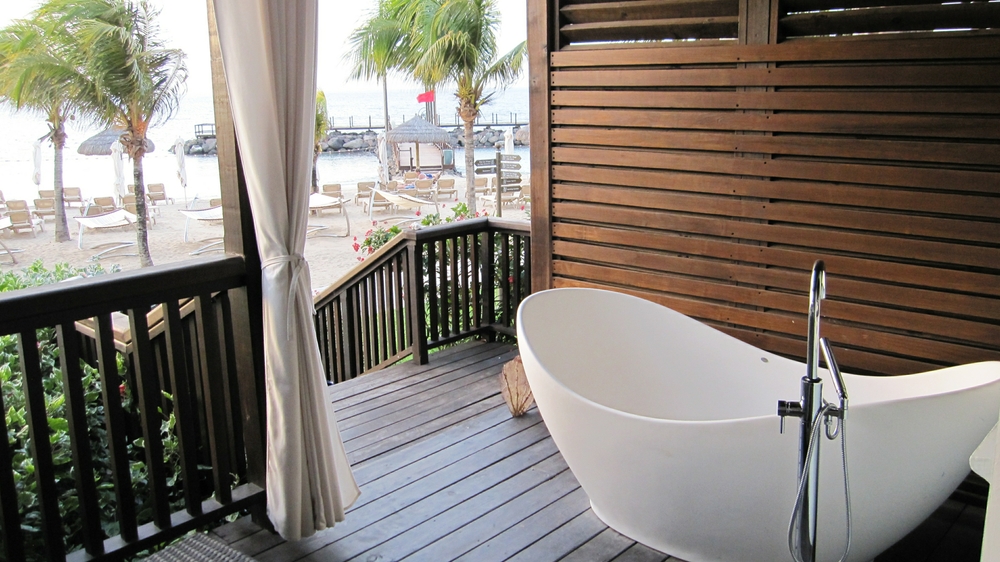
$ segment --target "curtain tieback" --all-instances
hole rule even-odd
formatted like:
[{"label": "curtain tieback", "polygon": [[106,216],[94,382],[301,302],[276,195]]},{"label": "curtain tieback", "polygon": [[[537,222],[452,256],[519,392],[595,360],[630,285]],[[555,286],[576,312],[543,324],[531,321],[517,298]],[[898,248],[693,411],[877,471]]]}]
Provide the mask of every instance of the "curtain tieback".
[{"label": "curtain tieback", "polygon": [[293,318],[292,309],[295,303],[297,292],[297,283],[306,263],[305,258],[300,254],[287,254],[272,257],[262,261],[261,268],[263,270],[269,267],[286,263],[290,264],[292,269],[291,279],[286,302],[286,341],[290,341],[291,337]]}]

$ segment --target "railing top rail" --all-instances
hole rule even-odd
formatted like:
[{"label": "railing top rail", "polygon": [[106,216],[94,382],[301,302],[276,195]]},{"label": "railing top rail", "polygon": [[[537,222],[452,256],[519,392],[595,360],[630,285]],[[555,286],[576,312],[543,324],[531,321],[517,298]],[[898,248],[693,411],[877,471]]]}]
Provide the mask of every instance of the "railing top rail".
[{"label": "railing top rail", "polygon": [[29,329],[47,326],[141,306],[156,304],[201,293],[225,290],[245,284],[245,262],[240,256],[226,256],[179,262],[154,267],[30,288],[0,294],[0,334],[9,334]]},{"label": "railing top rail", "polygon": [[365,259],[365,261],[359,263],[337,281],[329,286],[314,297],[314,303],[316,307],[323,306],[334,295],[346,287],[351,286],[403,250],[407,240],[407,230],[392,239]]},{"label": "railing top rail", "polygon": [[482,217],[424,228],[415,231],[405,230],[353,268],[336,282],[325,289],[314,298],[315,306],[322,306],[334,295],[362,279],[401,251],[403,246],[409,241],[424,242],[480,232],[490,229],[518,232],[525,234],[530,233],[530,222],[524,221],[486,217]]}]

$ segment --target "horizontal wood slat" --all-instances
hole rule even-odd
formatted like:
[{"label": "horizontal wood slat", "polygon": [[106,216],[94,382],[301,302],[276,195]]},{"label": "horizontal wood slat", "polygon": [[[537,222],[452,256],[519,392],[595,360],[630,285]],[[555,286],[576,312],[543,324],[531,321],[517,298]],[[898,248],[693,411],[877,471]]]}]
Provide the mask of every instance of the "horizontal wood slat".
[{"label": "horizontal wood slat", "polygon": [[[550,160],[545,184],[551,203],[543,211],[551,226],[552,286],[593,286],[631,293],[670,306],[764,349],[800,358],[804,355],[805,311],[809,269],[816,258],[827,261],[830,290],[823,331],[833,341],[841,364],[853,371],[898,374],[1000,357],[1000,72],[1000,32],[993,30],[933,34],[920,32],[945,26],[979,28],[1000,24],[1000,3],[942,5],[910,0],[845,1],[789,0],[772,11],[770,44],[754,45],[666,42],[660,45],[556,46],[549,55]],[[565,22],[620,21],[667,6],[635,6],[617,14],[609,3],[560,3]],[[741,8],[740,26],[750,26],[763,10],[760,6]],[[769,33],[740,27],[740,37],[750,42]],[[905,30],[918,32],[847,37],[854,32]],[[801,38],[810,33],[846,36]]]},{"label": "horizontal wood slat", "polygon": [[886,236],[873,236],[857,233],[806,227],[769,224],[736,220],[729,218],[711,218],[652,210],[620,207],[611,207],[595,204],[557,202],[553,206],[553,216],[572,220],[629,224],[644,228],[696,233],[705,235],[809,247],[831,251],[837,251],[940,264],[954,264],[987,268],[1000,265],[1000,248],[970,246]]},{"label": "horizontal wood slat", "polygon": [[870,160],[892,160],[916,162],[932,162],[973,165],[992,165],[1000,161],[1000,144],[928,142],[892,140],[873,140],[845,137],[830,138],[799,135],[764,136],[727,133],[705,133],[640,129],[602,129],[578,127],[566,127],[553,131],[552,142],[560,144],[607,145],[631,148],[650,148],[734,152],[749,152],[833,158],[852,158]]},{"label": "horizontal wood slat", "polygon": [[[995,279],[992,275],[898,263],[869,258],[827,254],[824,258],[828,269],[848,278],[862,278],[875,285],[872,290],[883,302],[902,304],[906,306],[969,316],[980,316],[993,320],[1000,319],[1000,288],[994,283]],[[554,236],[599,243],[668,251],[693,257],[711,258],[808,271],[816,257],[816,252],[784,247],[742,244],[737,240],[718,240],[663,232],[635,231],[618,227],[557,223],[553,229]],[[905,299],[907,294],[912,294],[914,301],[897,301],[892,297]],[[916,279],[918,287],[902,286],[903,282],[913,284]]]},{"label": "horizontal wood slat", "polygon": [[634,21],[618,21],[572,24],[564,26],[561,31],[571,42],[596,41],[626,41],[671,39],[673,40],[709,38],[734,38],[738,31],[738,18],[734,15],[718,17],[696,17]]},{"label": "horizontal wood slat", "polygon": [[951,64],[947,65],[874,65],[770,68],[656,69],[566,70],[552,72],[551,79],[553,87],[751,87],[1000,87],[1000,64]]},{"label": "horizontal wood slat", "polygon": [[757,201],[740,198],[678,194],[661,190],[641,189],[637,190],[593,185],[555,184],[554,199],[616,206],[623,200],[636,207],[697,214],[756,219],[777,223],[849,228],[854,230],[913,236],[1000,244],[1000,222],[968,221],[867,211],[837,207],[778,202]]},{"label": "horizontal wood slat", "polygon": [[560,90],[551,93],[552,107],[570,107],[684,109],[787,110],[833,112],[853,112],[972,114],[1000,114],[1000,93],[934,92],[822,92],[818,91],[796,92],[691,92],[669,91]]},{"label": "horizontal wood slat", "polygon": [[874,135],[918,137],[933,137],[1000,140],[1000,120],[990,117],[911,115],[878,115],[827,113],[747,113],[728,111],[687,111],[608,109],[599,111],[572,109],[556,109],[552,111],[552,125],[577,125],[631,127],[655,127],[659,128],[770,132],[777,133],[804,133],[838,135]]},{"label": "horizontal wood slat", "polygon": [[1000,45],[996,37],[987,32],[986,36],[970,36],[958,37],[939,34],[933,37],[916,39],[904,36],[893,36],[889,42],[875,35],[860,40],[850,40],[845,38],[815,39],[774,44],[748,45],[707,45],[703,42],[687,43],[666,43],[654,46],[625,44],[614,50],[565,50],[552,52],[550,58],[551,68],[582,67],[605,67],[754,62],[808,62],[893,60],[902,61],[927,60],[963,60],[994,59],[1000,57]]},{"label": "horizontal wood slat", "polygon": [[573,4],[561,7],[560,13],[571,24],[617,21],[634,21],[715,16],[737,16],[739,8],[738,0],[640,0],[624,2],[599,2],[583,4]]},{"label": "horizontal wood slat", "polygon": [[553,179],[569,182],[586,182],[609,185],[631,186],[689,192],[706,193],[832,204],[848,203],[855,206],[889,210],[912,211],[919,213],[1000,219],[1000,206],[995,198],[987,195],[960,195],[952,193],[938,193],[872,186],[781,180],[762,181],[757,178],[614,168],[573,165],[558,165],[553,167]]},{"label": "horizontal wood slat", "polygon": [[858,9],[799,13],[780,18],[779,23],[780,29],[785,37],[832,35],[965,28],[971,29],[994,28],[1000,25],[1000,4],[991,2],[866,7]]},{"label": "horizontal wood slat", "polygon": [[[752,284],[804,296],[803,287],[808,287],[809,275],[807,271],[782,270],[703,260],[695,261],[688,258],[655,252],[598,246],[556,240],[553,252],[555,256],[610,266],[620,266],[638,271],[650,270],[729,283],[738,278],[742,283]],[[823,304],[823,313],[828,318],[868,324],[877,319],[881,325],[897,329],[918,332],[947,339],[1000,342],[1000,325],[979,321],[950,318],[944,316],[890,308],[878,294],[887,292],[884,287],[872,291],[869,284],[869,290],[856,296],[882,300],[877,306],[855,302],[847,302],[834,296],[831,285],[828,294],[828,301]],[[755,305],[795,312],[803,312],[801,298],[789,298],[787,293],[781,293],[768,303],[752,298]],[[699,281],[692,282],[681,280],[674,285],[694,288]],[[840,293],[852,293],[858,286],[847,284]],[[835,285],[842,285],[839,277]]]},{"label": "horizontal wood slat", "polygon": [[913,6],[926,4],[926,0],[784,0],[781,5],[782,11],[786,13],[854,8],[861,8],[891,6]]},{"label": "horizontal wood slat", "polygon": [[652,151],[557,147],[553,149],[553,163],[595,164],[682,171],[813,180],[941,190],[956,188],[963,191],[993,194],[1000,193],[1000,173],[915,167],[802,161],[789,159],[753,159],[733,157],[706,156]]}]

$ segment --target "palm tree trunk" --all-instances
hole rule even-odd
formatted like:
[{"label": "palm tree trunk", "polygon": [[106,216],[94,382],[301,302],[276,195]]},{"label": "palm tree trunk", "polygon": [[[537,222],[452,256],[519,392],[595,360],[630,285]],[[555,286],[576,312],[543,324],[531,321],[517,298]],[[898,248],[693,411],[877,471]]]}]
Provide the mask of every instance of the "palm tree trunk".
[{"label": "palm tree trunk", "polygon": [[55,242],[64,242],[70,240],[67,218],[65,208],[63,188],[63,152],[66,140],[66,134],[60,125],[53,133],[52,137],[54,148],[54,176],[53,185],[55,201]]},{"label": "palm tree trunk", "polygon": [[136,207],[137,215],[136,227],[137,239],[137,252],[140,257],[140,267],[148,267],[153,265],[148,243],[146,194],[143,177],[142,159],[143,155],[140,151],[133,159],[133,176],[135,188]]},{"label": "palm tree trunk", "polygon": [[473,130],[473,126],[474,120],[465,119],[463,115],[464,127],[464,136],[465,164],[467,187],[467,204],[470,214],[474,215],[477,211],[476,206],[475,179],[475,170],[474,165],[475,157],[474,150],[475,146]]},{"label": "palm tree trunk", "polygon": [[387,76],[383,74],[382,78],[383,88],[383,109],[384,115],[385,133],[388,133],[391,129],[389,122],[388,104],[387,85]]}]

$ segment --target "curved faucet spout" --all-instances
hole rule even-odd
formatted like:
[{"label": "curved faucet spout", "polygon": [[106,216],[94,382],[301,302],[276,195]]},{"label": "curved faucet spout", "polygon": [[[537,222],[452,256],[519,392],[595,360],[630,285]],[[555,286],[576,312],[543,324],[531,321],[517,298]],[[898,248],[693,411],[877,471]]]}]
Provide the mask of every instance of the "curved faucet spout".
[{"label": "curved faucet spout", "polygon": [[807,370],[806,377],[815,382],[819,380],[818,373],[820,346],[820,327],[821,301],[826,297],[826,274],[825,265],[822,260],[816,260],[812,270],[809,296],[807,354],[806,360]]}]

